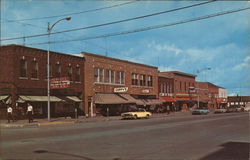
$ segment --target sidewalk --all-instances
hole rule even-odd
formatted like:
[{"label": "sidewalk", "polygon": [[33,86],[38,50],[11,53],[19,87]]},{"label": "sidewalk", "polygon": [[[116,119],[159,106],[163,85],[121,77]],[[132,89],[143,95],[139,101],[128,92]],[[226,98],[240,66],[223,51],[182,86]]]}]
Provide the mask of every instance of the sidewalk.
[{"label": "sidewalk", "polygon": [[[0,120],[0,128],[10,128],[29,127],[47,126],[50,125],[64,125],[80,123],[95,122],[100,122],[111,121],[120,120],[121,118],[120,116],[116,116],[104,117],[100,116],[94,117],[90,117],[88,118],[84,116],[80,116],[78,119],[70,118],[66,118],[66,119],[63,117],[53,118],[52,117],[50,121],[47,120],[47,118],[41,119],[33,119],[35,120],[31,123],[28,123],[28,119],[22,120],[18,120],[14,122],[11,121],[9,124],[7,120]],[[185,115],[190,113],[188,112],[171,112],[170,114],[164,113],[154,113],[151,118],[172,117],[173,116],[180,116]]]}]

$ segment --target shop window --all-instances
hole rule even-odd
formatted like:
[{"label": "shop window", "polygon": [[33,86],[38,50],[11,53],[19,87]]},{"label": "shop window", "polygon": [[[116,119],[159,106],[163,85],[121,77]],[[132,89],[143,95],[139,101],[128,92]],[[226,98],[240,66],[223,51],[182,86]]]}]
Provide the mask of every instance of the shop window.
[{"label": "shop window", "polygon": [[25,77],[26,79],[27,75],[27,62],[24,58],[20,60],[20,77]]},{"label": "shop window", "polygon": [[145,86],[145,75],[142,75],[141,73],[140,78],[140,86]]},{"label": "shop window", "polygon": [[148,86],[152,87],[153,85],[153,77],[152,76],[148,76],[147,81],[148,79]]},{"label": "shop window", "polygon": [[38,77],[38,62],[35,60],[33,60],[32,63],[32,67],[31,78],[37,79]]},{"label": "shop window", "polygon": [[77,65],[76,70],[75,81],[77,82],[81,82],[80,73],[81,75],[80,71],[80,67],[78,66]]},{"label": "shop window", "polygon": [[61,77],[61,66],[58,62],[56,65],[56,70],[55,74],[56,72],[55,77]]}]

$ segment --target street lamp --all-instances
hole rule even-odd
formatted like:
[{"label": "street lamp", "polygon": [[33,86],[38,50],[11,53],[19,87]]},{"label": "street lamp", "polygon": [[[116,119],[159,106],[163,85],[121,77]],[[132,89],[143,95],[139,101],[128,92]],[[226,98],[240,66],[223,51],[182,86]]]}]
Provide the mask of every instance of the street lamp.
[{"label": "street lamp", "polygon": [[[199,97],[200,91],[199,93],[200,90],[199,85],[199,81],[197,84],[197,88],[198,100],[197,104],[198,102],[197,107],[198,109],[199,107]],[[211,70],[211,68],[209,67],[205,67],[205,68],[198,70],[197,69],[197,74],[201,73],[203,71],[207,70]]]},{"label": "street lamp", "polygon": [[65,17],[67,18],[63,18],[55,22],[54,24],[50,25],[49,21],[48,24],[48,29],[47,27],[48,36],[48,44],[47,59],[47,88],[48,104],[48,121],[50,121],[50,35],[53,28],[58,22],[65,20],[71,20],[71,17]]}]

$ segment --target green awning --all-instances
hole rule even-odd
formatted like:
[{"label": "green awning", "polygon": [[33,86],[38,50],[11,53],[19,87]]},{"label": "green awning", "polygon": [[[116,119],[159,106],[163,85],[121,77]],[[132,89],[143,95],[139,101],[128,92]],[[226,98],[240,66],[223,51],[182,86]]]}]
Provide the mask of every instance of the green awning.
[{"label": "green awning", "polygon": [[4,100],[9,96],[5,95],[1,95],[0,98],[0,100]]},{"label": "green awning", "polygon": [[[39,102],[47,102],[48,100],[48,96],[20,96],[19,95],[20,101],[24,101]],[[50,96],[50,101],[53,102],[59,102],[63,101],[63,100],[59,98],[54,96]]]},{"label": "green awning", "polygon": [[65,97],[75,102],[82,102],[82,100],[75,96],[69,96]]}]

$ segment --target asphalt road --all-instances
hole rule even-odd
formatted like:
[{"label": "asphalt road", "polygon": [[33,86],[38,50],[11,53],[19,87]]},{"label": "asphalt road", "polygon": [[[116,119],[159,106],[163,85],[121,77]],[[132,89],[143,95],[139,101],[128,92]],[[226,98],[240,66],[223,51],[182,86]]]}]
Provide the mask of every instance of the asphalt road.
[{"label": "asphalt road", "polygon": [[75,125],[47,126],[24,128],[11,128],[1,129],[0,159],[26,159],[53,160],[59,160],[63,159],[72,160],[78,159],[85,160],[249,160],[249,113],[236,113],[228,114],[191,115],[177,116],[135,120],[123,120],[100,122],[73,124]]}]

